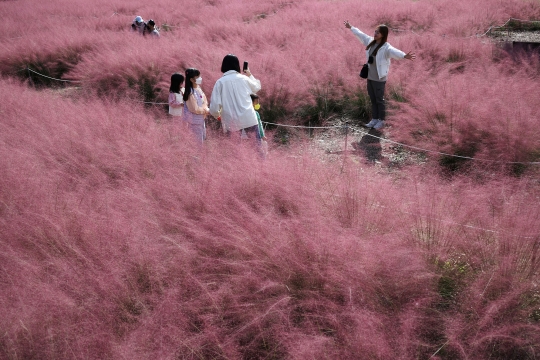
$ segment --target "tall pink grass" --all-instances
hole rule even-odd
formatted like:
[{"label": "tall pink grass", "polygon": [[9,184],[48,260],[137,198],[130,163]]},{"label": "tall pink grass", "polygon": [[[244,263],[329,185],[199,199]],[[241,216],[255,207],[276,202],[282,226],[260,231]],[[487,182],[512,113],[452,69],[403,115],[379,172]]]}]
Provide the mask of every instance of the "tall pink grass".
[{"label": "tall pink grass", "polygon": [[[534,182],[502,181],[483,186],[456,179],[451,187],[429,175],[406,172],[397,179],[351,162],[326,163],[306,154],[303,149],[275,150],[263,164],[251,150],[212,135],[202,152],[191,145],[189,136],[167,118],[154,119],[138,105],[66,100],[53,93],[37,92],[9,82],[3,82],[1,209],[2,232],[1,313],[2,338],[0,348],[5,358],[314,358],[355,358],[362,354],[375,358],[426,358],[436,353],[443,358],[530,356],[538,350],[537,300],[538,262],[538,205],[533,199],[538,190]],[[28,113],[26,104],[32,104],[34,112]]]}]

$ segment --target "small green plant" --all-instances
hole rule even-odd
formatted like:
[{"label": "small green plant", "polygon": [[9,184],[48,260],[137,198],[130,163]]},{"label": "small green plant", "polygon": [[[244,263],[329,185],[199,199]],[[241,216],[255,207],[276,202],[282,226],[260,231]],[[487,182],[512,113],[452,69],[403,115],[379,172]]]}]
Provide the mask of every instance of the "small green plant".
[{"label": "small green plant", "polygon": [[499,30],[516,31],[540,31],[540,21],[523,21],[516,19],[512,19],[503,27],[498,28]]},{"label": "small green plant", "polygon": [[369,97],[367,93],[364,89],[359,88],[351,97],[346,96],[344,99],[346,102],[345,111],[347,116],[353,119],[357,119],[364,122],[369,120],[371,117],[371,102]]},{"label": "small green plant", "polygon": [[389,89],[389,98],[394,101],[401,103],[409,102],[408,101],[406,97],[405,98],[403,87],[400,85],[396,85],[398,86],[394,86]]},{"label": "small green plant", "polygon": [[472,141],[461,145],[454,150],[451,155],[441,155],[439,160],[439,164],[447,175],[451,175],[454,174],[465,167],[466,165],[470,163],[470,158],[474,157],[474,156],[478,150],[478,146]]},{"label": "small green plant", "polygon": [[365,122],[371,118],[371,103],[368,95],[366,91],[362,89],[358,89],[352,96],[347,94],[341,97],[331,93],[318,91],[315,97],[315,104],[308,104],[300,108],[297,114],[298,117],[302,118],[305,124],[318,125],[322,125],[325,120],[335,116],[344,117]]},{"label": "small green plant", "polygon": [[527,171],[531,169],[534,165],[532,167],[529,163],[538,162],[540,159],[540,150],[534,150],[525,155],[524,158],[514,160],[517,161],[509,165],[509,173],[513,176],[518,178],[523,176]]},{"label": "small green plant", "polygon": [[[275,98],[270,98],[267,102],[265,99],[264,105],[260,111],[261,119],[266,122],[273,123],[278,123],[279,119],[286,117],[289,113],[280,100]],[[274,126],[270,125],[268,126],[271,128]]]},{"label": "small green plant", "polygon": [[167,32],[172,31],[173,26],[165,23],[164,22],[161,26],[160,31]]},{"label": "small green plant", "polygon": [[312,91],[315,100],[313,104],[307,104],[301,107],[297,113],[297,116],[302,119],[305,124],[318,125],[322,125],[324,121],[334,114],[343,112],[343,101],[336,95],[333,86],[328,86],[323,88],[316,87]]},{"label": "small green plant", "polygon": [[439,262],[435,261],[441,274],[437,284],[437,291],[441,298],[439,305],[440,309],[448,309],[457,303],[457,297],[458,297],[462,287],[464,286],[465,278],[470,272],[471,268],[464,254],[455,254],[445,261]]},{"label": "small green plant", "polygon": [[530,317],[530,319],[536,322],[540,322],[540,308],[536,309],[534,309],[531,313],[529,317]]},{"label": "small green plant", "polygon": [[522,294],[520,300],[520,307],[528,313],[528,317],[529,321],[536,322],[540,322],[540,291],[527,291]]},{"label": "small green plant", "polygon": [[465,53],[463,49],[464,48],[451,48],[448,55],[445,60],[450,63],[455,63],[464,61],[466,57]]},{"label": "small green plant", "polygon": [[446,123],[446,120],[447,118],[445,114],[440,112],[436,112],[434,115],[435,120],[436,120],[441,123]]},{"label": "small green plant", "polygon": [[157,95],[157,91],[156,87],[158,82],[157,74],[152,73],[152,71],[142,72],[137,78],[130,76],[126,79],[129,87],[135,89],[143,98],[145,102],[155,102]]},{"label": "small green plant", "polygon": [[54,87],[64,86],[67,82],[54,79],[60,79],[77,65],[80,61],[84,53],[90,51],[91,46],[71,46],[56,49],[48,53],[37,54],[24,58],[16,59],[10,64],[5,64],[12,69],[7,72],[12,72],[18,76],[21,80],[30,80],[33,85],[39,88]]}]

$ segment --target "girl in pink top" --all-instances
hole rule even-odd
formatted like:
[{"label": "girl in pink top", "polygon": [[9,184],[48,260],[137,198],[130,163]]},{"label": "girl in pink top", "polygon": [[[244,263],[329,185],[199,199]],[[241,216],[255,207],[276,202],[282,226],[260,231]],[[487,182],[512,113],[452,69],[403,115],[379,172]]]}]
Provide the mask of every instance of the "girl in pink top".
[{"label": "girl in pink top", "polygon": [[185,78],[186,84],[183,99],[185,104],[184,109],[184,119],[187,123],[189,128],[195,137],[197,143],[202,144],[206,137],[205,117],[209,112],[207,99],[204,93],[200,87],[202,83],[202,78],[200,75],[200,71],[194,68],[188,68],[185,73],[186,74]]}]

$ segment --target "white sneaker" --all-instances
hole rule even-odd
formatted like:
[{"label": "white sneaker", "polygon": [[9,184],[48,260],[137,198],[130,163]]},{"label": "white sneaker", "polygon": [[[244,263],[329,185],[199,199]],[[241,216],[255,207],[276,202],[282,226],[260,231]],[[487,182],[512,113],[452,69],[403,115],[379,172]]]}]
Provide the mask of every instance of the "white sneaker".
[{"label": "white sneaker", "polygon": [[366,127],[371,128],[375,126],[379,121],[378,119],[372,119],[369,123],[365,125]]},{"label": "white sneaker", "polygon": [[384,125],[384,121],[382,120],[378,120],[378,121],[373,127],[373,128],[378,130],[382,128]]}]

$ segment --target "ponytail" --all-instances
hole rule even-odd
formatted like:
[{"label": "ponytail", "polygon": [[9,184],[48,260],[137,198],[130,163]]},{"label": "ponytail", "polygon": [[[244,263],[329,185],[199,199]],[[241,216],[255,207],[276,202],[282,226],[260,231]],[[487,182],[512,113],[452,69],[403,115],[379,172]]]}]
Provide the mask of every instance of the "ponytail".
[{"label": "ponytail", "polygon": [[188,68],[185,73],[186,74],[185,79],[185,91],[183,97],[184,102],[188,101],[189,97],[191,94],[193,90],[193,85],[191,81],[192,78],[197,77],[200,75],[200,71],[194,68]]}]

